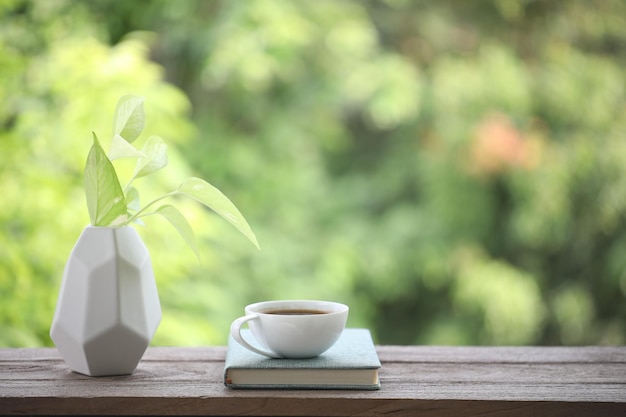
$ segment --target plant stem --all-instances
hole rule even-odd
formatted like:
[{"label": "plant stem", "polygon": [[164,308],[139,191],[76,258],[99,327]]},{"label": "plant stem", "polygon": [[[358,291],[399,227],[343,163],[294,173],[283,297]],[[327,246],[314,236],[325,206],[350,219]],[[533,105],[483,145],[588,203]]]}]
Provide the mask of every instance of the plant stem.
[{"label": "plant stem", "polygon": [[124,194],[126,194],[130,188],[132,184],[132,183],[136,178],[136,174],[133,174],[133,175],[130,179],[126,185],[124,189]]},{"label": "plant stem", "polygon": [[171,192],[163,195],[153,200],[147,204],[138,211],[132,216],[127,219],[126,224],[130,224],[131,223],[138,218],[141,217],[143,212],[144,212],[150,207],[159,201],[163,200],[164,199],[181,193],[178,191],[173,191]]}]

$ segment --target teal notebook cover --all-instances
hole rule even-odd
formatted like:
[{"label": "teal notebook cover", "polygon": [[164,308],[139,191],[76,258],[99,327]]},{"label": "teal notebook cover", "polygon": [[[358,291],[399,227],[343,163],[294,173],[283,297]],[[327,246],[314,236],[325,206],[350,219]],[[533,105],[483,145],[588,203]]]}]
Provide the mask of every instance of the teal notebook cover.
[{"label": "teal notebook cover", "polygon": [[[231,388],[258,389],[344,389],[375,390],[380,388],[378,370],[381,366],[369,329],[348,328],[344,330],[338,341],[328,350],[319,356],[311,359],[272,359],[252,352],[241,346],[231,336],[229,340],[224,373],[224,384]],[[247,341],[254,340],[249,330],[243,329],[242,334]]]}]

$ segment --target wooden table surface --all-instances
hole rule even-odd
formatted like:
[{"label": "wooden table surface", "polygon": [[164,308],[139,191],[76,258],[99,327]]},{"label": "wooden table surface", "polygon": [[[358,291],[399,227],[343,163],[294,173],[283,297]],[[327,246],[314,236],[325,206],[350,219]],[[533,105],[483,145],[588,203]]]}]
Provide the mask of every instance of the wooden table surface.
[{"label": "wooden table surface", "polygon": [[150,347],[133,375],[116,377],[87,377],[69,371],[55,348],[23,349],[0,349],[0,415],[234,415],[259,416],[534,416],[626,416],[626,347],[451,347],[377,346],[382,366],[380,373],[382,389],[378,391],[231,390],[223,386],[224,347],[175,348],[171,347]]}]

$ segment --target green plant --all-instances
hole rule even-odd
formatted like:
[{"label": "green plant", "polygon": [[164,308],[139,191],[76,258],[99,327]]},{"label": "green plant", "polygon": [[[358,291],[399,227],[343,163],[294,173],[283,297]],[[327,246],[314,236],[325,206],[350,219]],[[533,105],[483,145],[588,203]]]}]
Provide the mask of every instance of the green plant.
[{"label": "green plant", "polygon": [[[143,206],[140,204],[139,191],[134,185],[136,179],[155,173],[168,164],[167,147],[162,138],[153,135],[148,138],[140,151],[131,144],[140,136],[144,128],[145,122],[143,98],[131,95],[120,97],[115,111],[111,147],[107,156],[97,137],[93,132],[93,144],[89,152],[84,173],[86,197],[90,219],[93,226],[110,227],[120,227],[139,221],[143,217],[159,214],[169,221],[192,249],[198,254],[194,233],[189,223],[180,211],[171,204],[156,205],[161,201],[176,196],[185,196],[193,199],[212,209],[235,227],[259,249],[258,242],[248,223],[236,207],[223,193],[203,179],[192,177],[183,181],[177,189],[154,199]],[[138,159],[133,173],[123,189],[112,161],[123,158]]]}]

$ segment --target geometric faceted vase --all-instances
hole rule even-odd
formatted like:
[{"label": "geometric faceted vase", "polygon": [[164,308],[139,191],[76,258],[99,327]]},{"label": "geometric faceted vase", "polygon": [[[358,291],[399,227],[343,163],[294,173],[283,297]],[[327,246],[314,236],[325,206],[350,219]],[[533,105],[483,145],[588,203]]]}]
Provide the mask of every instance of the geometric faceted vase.
[{"label": "geometric faceted vase", "polygon": [[123,375],[132,374],[141,359],[157,329],[161,319],[161,309],[149,253],[134,227],[101,227],[87,226],[81,234],[66,264],[56,308],[50,332],[50,336],[69,368],[76,372],[91,376]]}]

